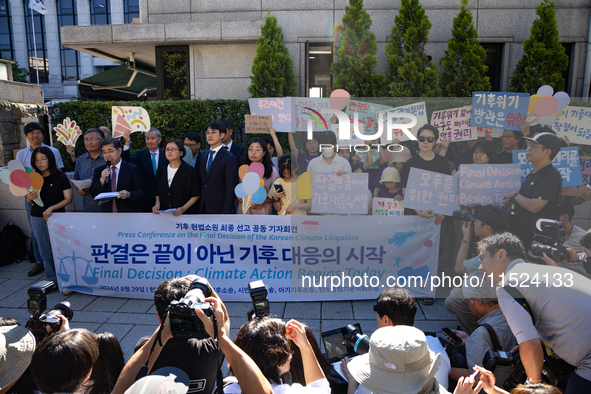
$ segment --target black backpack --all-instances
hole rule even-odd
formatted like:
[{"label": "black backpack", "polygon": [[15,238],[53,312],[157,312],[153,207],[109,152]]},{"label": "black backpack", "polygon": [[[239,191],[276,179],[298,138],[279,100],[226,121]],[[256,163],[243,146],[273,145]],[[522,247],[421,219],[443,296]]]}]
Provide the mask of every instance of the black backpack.
[{"label": "black backpack", "polygon": [[22,230],[11,221],[9,221],[0,234],[0,266],[5,266],[15,262],[20,262],[27,256],[26,238]]}]

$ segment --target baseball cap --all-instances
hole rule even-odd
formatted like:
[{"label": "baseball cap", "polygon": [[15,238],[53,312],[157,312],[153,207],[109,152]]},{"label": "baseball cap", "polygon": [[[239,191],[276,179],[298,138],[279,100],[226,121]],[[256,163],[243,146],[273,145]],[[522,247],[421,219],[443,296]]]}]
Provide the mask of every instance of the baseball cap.
[{"label": "baseball cap", "polygon": [[125,391],[125,394],[186,394],[189,388],[190,380],[187,374],[178,368],[174,367],[163,367],[153,372],[148,376],[141,378]]},{"label": "baseball cap", "polygon": [[546,149],[550,149],[552,153],[552,158],[557,155],[561,148],[561,141],[559,137],[551,133],[547,132],[543,132],[536,135],[532,138],[529,137],[525,137],[526,140],[532,141],[543,145]]}]

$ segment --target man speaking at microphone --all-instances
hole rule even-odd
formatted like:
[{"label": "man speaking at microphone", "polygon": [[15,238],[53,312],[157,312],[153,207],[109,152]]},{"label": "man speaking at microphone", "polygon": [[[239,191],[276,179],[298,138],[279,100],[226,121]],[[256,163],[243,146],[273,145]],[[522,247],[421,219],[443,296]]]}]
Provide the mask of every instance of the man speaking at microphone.
[{"label": "man speaking at microphone", "polygon": [[96,168],[93,175],[93,183],[90,189],[90,193],[94,197],[104,192],[118,192],[119,196],[111,201],[104,202],[101,206],[102,212],[140,212],[140,205],[138,202],[144,193],[141,175],[137,166],[121,160],[121,146],[118,140],[111,138],[107,138],[102,141],[101,146],[102,151],[106,164]]}]

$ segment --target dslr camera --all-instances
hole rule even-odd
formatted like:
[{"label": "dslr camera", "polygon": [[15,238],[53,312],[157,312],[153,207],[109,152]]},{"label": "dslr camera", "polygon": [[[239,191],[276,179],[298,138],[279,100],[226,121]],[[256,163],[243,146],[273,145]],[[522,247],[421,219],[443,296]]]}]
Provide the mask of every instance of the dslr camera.
[{"label": "dslr camera", "polygon": [[342,334],[343,336],[343,344],[354,349],[355,353],[361,355],[365,354],[369,352],[370,343],[370,339],[367,335],[361,334],[359,325],[348,324]]},{"label": "dslr camera", "polygon": [[[59,316],[63,316],[69,320],[73,317],[73,312],[68,301],[63,301],[55,305],[53,309],[46,313],[43,313],[47,307],[47,300],[45,296],[55,288],[55,284],[51,281],[40,281],[29,288],[27,293],[29,297],[27,304],[28,310],[31,315],[30,319],[26,322],[26,328],[34,335],[37,342],[42,341],[48,334],[57,332],[61,328],[62,322]],[[51,329],[50,333],[47,332],[46,327],[48,325]]]},{"label": "dslr camera", "polygon": [[269,307],[268,292],[264,283],[261,279],[256,281],[253,281],[248,284],[248,289],[250,296],[252,300],[253,310],[249,311],[247,314],[248,319],[251,320],[254,318],[260,319],[265,317],[269,315],[270,308]]},{"label": "dslr camera", "polygon": [[196,314],[194,309],[199,308],[208,316],[213,316],[213,310],[210,303],[203,301],[212,294],[210,286],[207,280],[201,277],[197,277],[191,284],[188,291],[182,299],[177,301],[173,299],[167,308],[169,318],[171,322],[171,330],[174,337],[191,338],[204,339],[209,337],[202,322]]},{"label": "dslr camera", "polygon": [[476,211],[481,207],[481,204],[472,204],[467,206],[467,211],[458,210],[454,210],[452,216],[454,220],[463,221],[469,221],[474,222],[475,218]]},{"label": "dslr camera", "polygon": [[543,234],[534,234],[534,241],[539,244],[533,244],[531,248],[531,253],[537,257],[541,257],[544,253],[553,260],[557,262],[561,262],[565,263],[569,261],[568,253],[564,244],[566,238],[564,229],[562,223],[559,221],[547,219],[539,219],[536,224],[536,228]]}]

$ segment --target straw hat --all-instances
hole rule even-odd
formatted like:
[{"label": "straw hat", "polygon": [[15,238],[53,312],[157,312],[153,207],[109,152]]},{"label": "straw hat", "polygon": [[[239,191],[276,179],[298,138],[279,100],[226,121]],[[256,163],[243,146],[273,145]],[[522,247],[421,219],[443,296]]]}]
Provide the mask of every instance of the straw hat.
[{"label": "straw hat", "polygon": [[[389,159],[389,164],[391,164],[397,162],[403,162],[403,163],[410,159],[412,156],[410,151],[407,147],[401,146],[400,146],[396,148],[397,152],[392,152]],[[402,148],[401,150],[399,149]]]},{"label": "straw hat", "polygon": [[0,327],[0,391],[19,378],[22,373],[27,369],[31,361],[35,347],[36,342],[34,336],[25,327],[14,325]]},{"label": "straw hat", "polygon": [[396,168],[392,167],[386,167],[382,172],[381,178],[380,179],[380,183],[389,182],[387,181],[399,183],[400,181],[400,174],[399,172]]},{"label": "straw hat", "polygon": [[163,367],[142,378],[137,381],[125,391],[125,394],[186,394],[189,388],[190,382],[189,376],[185,372],[178,368],[174,367]]},{"label": "straw hat", "polygon": [[348,369],[357,382],[374,393],[397,394],[415,394],[421,390],[426,383],[434,379],[435,374],[441,365],[440,355],[436,355],[429,350],[424,333],[415,327],[399,325],[384,327],[377,330],[371,335],[369,353],[355,358],[348,363]]}]

